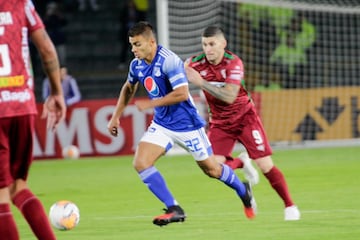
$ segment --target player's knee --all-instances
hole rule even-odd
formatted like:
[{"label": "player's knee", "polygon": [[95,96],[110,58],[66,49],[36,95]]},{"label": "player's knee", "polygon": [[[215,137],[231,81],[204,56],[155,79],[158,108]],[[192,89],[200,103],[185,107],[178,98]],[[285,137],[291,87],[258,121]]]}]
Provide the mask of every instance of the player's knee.
[{"label": "player's knee", "polygon": [[209,172],[207,175],[212,178],[216,178],[216,179],[220,178],[221,174],[222,173],[218,171],[214,169],[210,171]]},{"label": "player's knee", "polygon": [[203,161],[199,161],[197,162],[200,167],[204,173],[208,176],[212,178],[220,178],[222,170],[221,164],[219,164],[214,158],[210,158]]},{"label": "player's knee", "polygon": [[133,166],[136,171],[139,172],[144,170],[152,166],[152,164],[149,164],[145,161],[134,160],[133,162]]},{"label": "player's knee", "polygon": [[134,169],[138,172],[139,172],[143,169],[142,168],[141,166],[143,166],[139,163],[135,161],[133,161],[133,165],[132,163]]},{"label": "player's knee", "polygon": [[255,162],[259,168],[263,173],[266,173],[270,171],[274,165],[272,160],[271,156],[267,156],[265,157],[256,159]]},{"label": "player's knee", "polygon": [[219,167],[220,168],[212,167],[202,167],[203,172],[208,176],[212,178],[220,178],[221,174],[221,168]]}]

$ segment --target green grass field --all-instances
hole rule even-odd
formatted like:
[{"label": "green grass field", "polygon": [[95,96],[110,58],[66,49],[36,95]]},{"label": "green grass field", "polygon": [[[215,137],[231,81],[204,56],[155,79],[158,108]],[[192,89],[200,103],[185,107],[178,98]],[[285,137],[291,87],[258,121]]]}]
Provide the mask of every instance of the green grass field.
[{"label": "green grass field", "polygon": [[[272,239],[311,240],[360,239],[360,189],[359,185],[360,155],[360,147],[350,147],[348,148],[334,148],[276,151],[273,157],[276,164],[286,176],[292,196],[302,213],[302,220],[293,222],[284,222],[283,217],[283,207],[282,202],[263,176],[253,190],[258,204],[258,216],[250,221],[245,218],[241,201],[237,197],[234,192],[219,182],[204,175],[189,155],[183,156],[164,157],[159,160],[156,166],[163,174],[167,181],[169,187],[187,213],[188,219],[183,223],[176,223],[163,227],[152,225],[152,217],[161,213],[163,206],[142,183],[132,167],[131,157],[91,158],[68,161],[36,161],[33,165],[29,179],[30,186],[43,202],[47,210],[57,200],[66,199],[74,201],[80,208],[81,217],[79,225],[71,231],[56,231],[59,240],[115,240],[119,239],[130,240],[178,240],[233,240],[237,239],[266,240]],[[17,210],[13,209],[19,227],[22,240],[31,240],[35,239],[26,223]],[[238,175],[243,178],[242,172],[237,171]]]}]

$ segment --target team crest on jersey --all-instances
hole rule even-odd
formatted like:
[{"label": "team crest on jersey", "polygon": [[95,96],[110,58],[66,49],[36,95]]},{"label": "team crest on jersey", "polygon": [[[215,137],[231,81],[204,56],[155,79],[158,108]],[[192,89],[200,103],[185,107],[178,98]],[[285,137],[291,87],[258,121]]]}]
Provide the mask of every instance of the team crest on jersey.
[{"label": "team crest on jersey", "polygon": [[156,83],[152,77],[147,77],[144,81],[144,86],[145,88],[148,92],[150,94],[153,96],[158,96],[159,94],[159,89]]},{"label": "team crest on jersey", "polygon": [[226,79],[226,69],[221,69],[220,74],[221,72],[222,77]]},{"label": "team crest on jersey", "polygon": [[154,67],[154,74],[156,77],[160,77],[161,76],[161,72],[159,67]]},{"label": "team crest on jersey", "polygon": [[206,76],[207,75],[207,71],[206,70],[202,70],[201,72],[200,70],[200,75],[202,76]]}]

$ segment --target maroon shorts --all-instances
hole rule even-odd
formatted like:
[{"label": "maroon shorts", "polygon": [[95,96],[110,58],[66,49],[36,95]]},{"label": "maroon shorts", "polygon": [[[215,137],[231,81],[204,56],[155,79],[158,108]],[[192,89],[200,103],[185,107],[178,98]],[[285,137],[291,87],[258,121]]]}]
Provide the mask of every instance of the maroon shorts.
[{"label": "maroon shorts", "polygon": [[34,125],[35,115],[27,115],[23,116],[0,118],[0,188],[7,187],[17,179],[22,179],[26,180],[28,175],[29,169],[33,159],[33,141]]},{"label": "maroon shorts", "polygon": [[230,129],[228,125],[225,130],[220,127],[222,126],[210,125],[208,133],[208,136],[213,148],[214,154],[217,155],[223,155],[228,159],[232,159],[232,152],[236,142],[240,142],[246,149],[251,159],[255,159],[271,155],[272,154],[272,150],[268,140],[261,121],[259,117],[254,108],[253,108],[243,115],[236,125],[230,127]]}]

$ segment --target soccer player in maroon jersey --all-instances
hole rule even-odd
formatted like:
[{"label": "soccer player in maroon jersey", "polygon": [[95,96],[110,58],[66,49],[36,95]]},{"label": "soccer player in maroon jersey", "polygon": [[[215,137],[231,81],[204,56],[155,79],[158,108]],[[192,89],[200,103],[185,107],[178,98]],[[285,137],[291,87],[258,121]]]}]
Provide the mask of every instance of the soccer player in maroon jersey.
[{"label": "soccer player in maroon jersey", "polygon": [[231,154],[236,141],[242,143],[249,155],[255,162],[264,175],[283,201],[285,206],[284,215],[285,220],[300,220],[300,213],[297,207],[291,198],[286,181],[283,174],[274,164],[271,157],[272,151],[261,121],[256,111],[253,103],[247,91],[244,86],[244,69],[243,64],[240,58],[230,51],[226,50],[227,42],[221,28],[216,26],[210,26],[205,29],[202,35],[202,43],[203,53],[197,56],[193,56],[186,61],[187,64],[186,71],[189,81],[203,90],[210,109],[209,126],[208,135],[213,147],[214,153],[221,160],[234,169],[241,168],[246,164],[241,160],[247,159],[245,155],[236,158],[232,158]]},{"label": "soccer player in maroon jersey", "polygon": [[43,117],[47,117],[48,128],[54,130],[59,122],[64,118],[66,110],[61,86],[59,64],[55,48],[46,32],[43,24],[30,0],[7,0],[1,2],[0,7],[0,134],[0,240],[19,240],[19,234],[10,207],[11,202],[19,209],[38,239],[49,240],[57,239],[50,225],[44,208],[41,202],[32,192],[27,184],[29,169],[33,159],[33,138],[35,117],[37,113],[33,87],[33,81],[30,71],[30,60],[28,43],[29,37],[37,48],[43,64],[44,72],[49,76],[51,83],[51,94],[44,104]]}]

